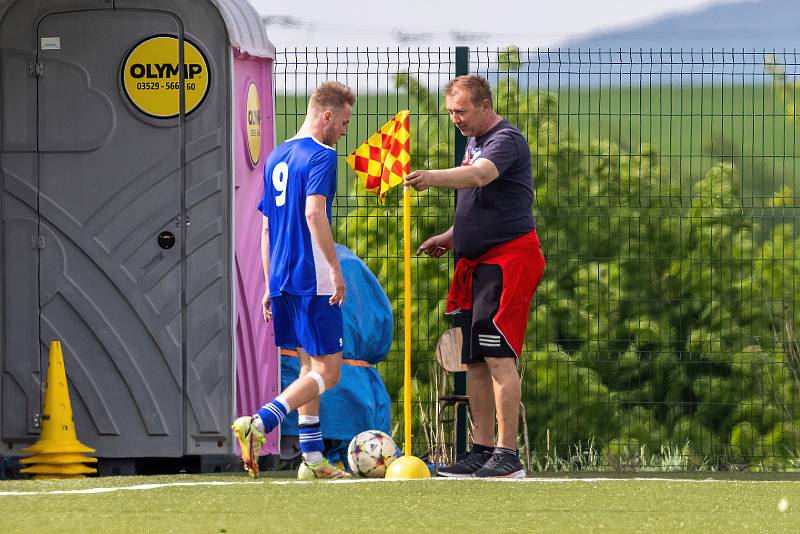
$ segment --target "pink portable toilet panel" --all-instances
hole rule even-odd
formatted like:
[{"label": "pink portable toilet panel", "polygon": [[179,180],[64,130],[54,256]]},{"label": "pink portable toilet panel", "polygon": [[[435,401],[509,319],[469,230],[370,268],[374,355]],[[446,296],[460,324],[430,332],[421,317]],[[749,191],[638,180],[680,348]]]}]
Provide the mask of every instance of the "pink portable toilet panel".
[{"label": "pink portable toilet panel", "polygon": [[[261,305],[265,284],[260,252],[262,217],[256,208],[263,192],[263,162],[274,145],[274,120],[271,77],[272,59],[250,56],[235,50],[233,63],[235,108],[234,125],[235,215],[235,271],[237,296],[236,303],[236,415],[249,415],[278,394],[279,374],[279,360],[271,323],[265,322],[262,316]],[[270,433],[261,453],[279,453],[278,433]]]}]

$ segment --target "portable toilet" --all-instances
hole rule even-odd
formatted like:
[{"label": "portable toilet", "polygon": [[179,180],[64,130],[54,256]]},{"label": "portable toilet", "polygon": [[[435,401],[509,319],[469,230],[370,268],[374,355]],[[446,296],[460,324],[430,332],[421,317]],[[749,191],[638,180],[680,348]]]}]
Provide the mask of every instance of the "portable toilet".
[{"label": "portable toilet", "polygon": [[[238,413],[248,413],[277,394],[279,363],[270,328],[260,316],[264,284],[259,247],[262,220],[255,208],[262,190],[261,165],[274,140],[272,69],[274,52],[259,15],[246,0],[0,0],[0,444],[7,456],[38,439],[49,341],[61,340],[78,439],[97,450],[96,457],[109,459],[234,454],[229,424]],[[276,438],[272,435],[263,452],[277,452]]]}]

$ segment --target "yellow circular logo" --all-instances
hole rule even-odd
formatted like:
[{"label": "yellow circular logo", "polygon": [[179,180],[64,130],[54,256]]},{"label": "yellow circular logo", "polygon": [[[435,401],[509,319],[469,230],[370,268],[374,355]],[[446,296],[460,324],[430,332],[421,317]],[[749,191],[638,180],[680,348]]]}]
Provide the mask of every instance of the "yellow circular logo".
[{"label": "yellow circular logo", "polygon": [[262,134],[260,96],[256,83],[251,81],[248,88],[246,109],[247,115],[246,120],[248,150],[250,161],[253,166],[257,165],[260,159],[261,151],[261,142]]},{"label": "yellow circular logo", "polygon": [[[158,35],[143,40],[132,49],[125,58],[122,71],[122,81],[124,92],[132,104],[143,113],[156,118],[170,118],[178,116],[180,111],[180,87],[181,67],[179,59],[179,38],[169,35]],[[204,55],[191,41],[184,39],[184,58],[183,69],[185,104],[185,114],[189,114],[201,104],[208,93],[210,82],[208,63]]]}]

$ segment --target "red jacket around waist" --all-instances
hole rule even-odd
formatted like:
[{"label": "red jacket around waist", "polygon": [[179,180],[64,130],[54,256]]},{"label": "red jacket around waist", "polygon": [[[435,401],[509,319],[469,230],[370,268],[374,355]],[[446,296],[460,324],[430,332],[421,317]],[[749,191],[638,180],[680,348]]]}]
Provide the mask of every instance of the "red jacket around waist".
[{"label": "red jacket around waist", "polygon": [[496,246],[476,259],[460,258],[456,265],[447,300],[447,314],[456,313],[460,311],[472,311],[472,278],[476,267],[481,264],[491,264],[499,266],[503,275],[503,286],[498,310],[493,321],[519,357],[521,352],[525,334],[525,327],[533,296],[543,273],[545,265],[537,232],[533,231]]}]

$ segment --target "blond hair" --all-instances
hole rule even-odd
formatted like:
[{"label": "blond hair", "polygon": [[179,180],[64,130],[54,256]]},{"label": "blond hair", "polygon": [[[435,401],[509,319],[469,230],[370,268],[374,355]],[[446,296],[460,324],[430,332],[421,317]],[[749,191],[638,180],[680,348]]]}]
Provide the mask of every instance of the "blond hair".
[{"label": "blond hair", "polygon": [[331,109],[340,109],[344,108],[346,104],[351,106],[355,103],[356,98],[351,89],[344,84],[334,81],[329,81],[318,86],[312,94],[309,100],[309,107],[320,110]]},{"label": "blond hair", "polygon": [[446,94],[452,96],[456,89],[461,89],[470,93],[472,103],[476,106],[480,106],[484,100],[488,100],[491,107],[493,104],[491,89],[490,85],[487,79],[481,76],[473,75],[466,75],[456,77],[449,82],[446,87]]}]

